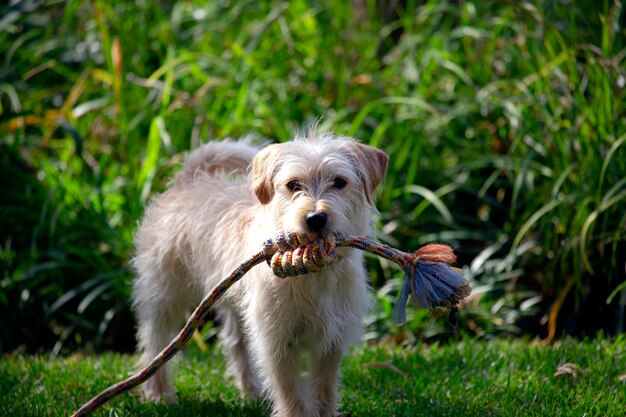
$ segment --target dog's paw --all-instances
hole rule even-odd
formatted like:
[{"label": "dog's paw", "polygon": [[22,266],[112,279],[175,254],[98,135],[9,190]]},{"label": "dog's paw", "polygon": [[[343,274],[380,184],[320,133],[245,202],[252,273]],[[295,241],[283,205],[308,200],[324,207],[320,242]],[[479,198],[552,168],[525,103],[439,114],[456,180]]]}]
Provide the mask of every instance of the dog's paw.
[{"label": "dog's paw", "polygon": [[152,389],[149,387],[144,387],[144,389],[139,392],[138,396],[141,401],[144,402],[158,403],[173,404],[177,402],[177,398],[175,393],[170,390],[163,391]]}]

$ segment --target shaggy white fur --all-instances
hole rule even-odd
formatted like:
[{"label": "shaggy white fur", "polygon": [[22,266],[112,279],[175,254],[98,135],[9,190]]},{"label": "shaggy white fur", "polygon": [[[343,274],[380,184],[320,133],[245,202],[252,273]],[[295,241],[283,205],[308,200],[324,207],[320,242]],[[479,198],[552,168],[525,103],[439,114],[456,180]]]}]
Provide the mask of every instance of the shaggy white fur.
[{"label": "shaggy white fur", "polygon": [[[152,201],[136,234],[136,256],[132,262],[137,274],[133,291],[133,301],[139,324],[138,335],[142,366],[150,361],[173,337],[188,313],[212,287],[234,269],[242,260],[259,251],[263,242],[279,231],[311,232],[328,231],[351,235],[367,235],[370,228],[374,189],[384,178],[388,158],[383,152],[345,137],[311,133],[287,143],[271,145],[261,150],[244,141],[211,142],[192,152],[170,188]],[[286,279],[277,278],[265,265],[257,266],[227,292],[217,308],[224,324],[220,336],[229,364],[229,371],[244,394],[253,396],[266,395],[272,403],[274,416],[331,417],[336,410],[340,362],[350,343],[358,341],[362,334],[362,321],[368,309],[367,278],[360,250],[339,249],[338,261],[317,273]],[[143,385],[146,400],[176,401],[168,371],[165,367]]]}]

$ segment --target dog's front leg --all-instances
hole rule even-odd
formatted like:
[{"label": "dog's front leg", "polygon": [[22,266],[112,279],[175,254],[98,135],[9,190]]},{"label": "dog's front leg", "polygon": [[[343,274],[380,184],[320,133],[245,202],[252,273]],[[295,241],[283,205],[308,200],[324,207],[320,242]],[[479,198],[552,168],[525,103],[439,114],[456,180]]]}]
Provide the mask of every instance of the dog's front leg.
[{"label": "dog's front leg", "polygon": [[266,377],[266,389],[273,404],[273,417],[307,417],[316,416],[312,400],[307,392],[307,387],[300,373],[300,363],[299,352],[293,346],[278,348],[267,342],[262,350],[260,361]]},{"label": "dog's front leg", "polygon": [[324,352],[313,354],[311,358],[311,363],[312,387],[318,409],[316,416],[323,417],[331,417],[335,414],[337,407],[337,382],[339,377],[340,363],[343,356],[340,349],[334,349],[328,352]]}]

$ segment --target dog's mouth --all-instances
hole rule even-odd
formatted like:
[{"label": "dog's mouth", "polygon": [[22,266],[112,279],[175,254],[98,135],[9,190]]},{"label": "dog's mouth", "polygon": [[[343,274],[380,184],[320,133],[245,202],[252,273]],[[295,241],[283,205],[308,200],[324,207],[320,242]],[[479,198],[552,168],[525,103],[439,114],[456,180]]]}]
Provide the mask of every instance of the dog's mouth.
[{"label": "dog's mouth", "polygon": [[317,272],[342,260],[344,255],[337,253],[339,241],[345,238],[338,235],[325,232],[314,233],[310,232],[301,233],[295,232],[280,232],[264,243],[263,254],[267,256],[266,261],[276,276],[283,278]]}]

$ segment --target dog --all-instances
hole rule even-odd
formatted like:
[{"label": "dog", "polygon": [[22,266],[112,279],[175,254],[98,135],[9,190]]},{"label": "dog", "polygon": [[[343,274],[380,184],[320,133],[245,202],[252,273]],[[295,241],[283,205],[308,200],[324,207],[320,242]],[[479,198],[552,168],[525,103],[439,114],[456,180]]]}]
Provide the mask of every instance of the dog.
[{"label": "dog", "polygon": [[[309,132],[289,142],[257,148],[248,140],[212,142],[206,143],[191,153],[167,190],[149,203],[135,236],[136,252],[132,264],[136,272],[132,298],[138,322],[138,344],[141,354],[140,365],[144,366],[171,340],[191,311],[212,287],[237,267],[239,263],[260,250],[264,241],[282,231],[302,233],[338,233],[348,235],[369,235],[374,207],[374,192],[385,176],[388,158],[384,152],[349,138],[326,133]],[[280,279],[265,265],[257,266],[228,290],[215,309],[223,324],[219,336],[228,364],[228,371],[243,395],[255,398],[261,396],[271,400],[273,417],[328,417],[336,413],[341,361],[349,346],[362,338],[363,319],[369,308],[369,286],[361,250],[337,248],[335,262],[320,271],[301,276]],[[143,386],[146,400],[173,402],[175,397],[168,369],[164,367]]]}]

